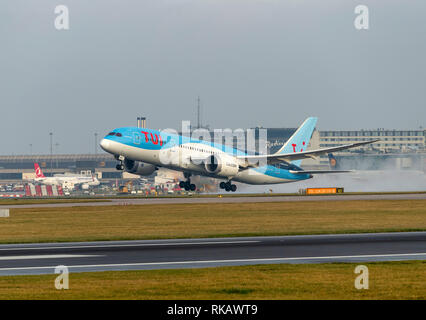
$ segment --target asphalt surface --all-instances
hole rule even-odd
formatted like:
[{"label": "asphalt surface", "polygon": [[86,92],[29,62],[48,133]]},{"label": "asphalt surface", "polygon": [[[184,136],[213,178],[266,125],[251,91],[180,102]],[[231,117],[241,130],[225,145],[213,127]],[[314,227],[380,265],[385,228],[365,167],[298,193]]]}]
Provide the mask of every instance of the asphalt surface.
[{"label": "asphalt surface", "polygon": [[192,198],[188,196],[172,198],[165,197],[151,198],[123,198],[105,199],[105,201],[95,202],[78,202],[78,199],[71,203],[36,204],[2,205],[0,205],[0,209],[5,208],[32,208],[65,207],[88,206],[104,206],[123,205],[166,204],[216,203],[242,203],[265,202],[305,201],[333,201],[356,200],[426,200],[426,193],[408,193],[406,194],[386,194],[338,195],[293,196],[257,196],[213,197],[196,197]]},{"label": "asphalt surface", "polygon": [[426,260],[426,232],[410,232],[408,233],[385,233],[363,234],[296,236],[228,238],[196,239],[97,242],[21,244],[0,245],[0,275],[48,274],[52,274],[57,266],[62,265],[68,266],[69,272],[85,272],[119,270],[137,270],[183,268],[193,268],[282,263],[309,263],[354,262],[409,260]]}]

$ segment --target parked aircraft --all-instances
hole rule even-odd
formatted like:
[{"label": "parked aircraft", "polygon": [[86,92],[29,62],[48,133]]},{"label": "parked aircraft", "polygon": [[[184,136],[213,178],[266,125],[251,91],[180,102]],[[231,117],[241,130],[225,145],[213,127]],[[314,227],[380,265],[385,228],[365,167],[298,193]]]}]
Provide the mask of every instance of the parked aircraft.
[{"label": "parked aircraft", "polygon": [[87,189],[90,186],[96,186],[100,184],[99,180],[96,177],[78,174],[58,174],[51,177],[45,177],[38,163],[34,163],[35,172],[36,176],[34,181],[37,182],[48,185],[60,185],[69,189],[73,189],[75,185],[81,185],[83,189]]}]

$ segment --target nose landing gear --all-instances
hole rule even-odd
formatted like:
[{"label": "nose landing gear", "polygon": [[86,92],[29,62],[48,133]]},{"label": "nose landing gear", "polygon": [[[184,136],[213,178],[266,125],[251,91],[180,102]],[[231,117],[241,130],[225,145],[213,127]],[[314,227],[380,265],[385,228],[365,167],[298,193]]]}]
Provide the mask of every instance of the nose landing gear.
[{"label": "nose landing gear", "polygon": [[120,162],[116,165],[116,170],[122,171],[123,169],[124,171],[124,158],[125,160],[124,156],[119,156],[115,158]]},{"label": "nose landing gear", "polygon": [[220,186],[221,189],[223,189],[228,192],[230,191],[235,192],[237,190],[237,186],[236,185],[231,183],[231,181],[227,181],[229,182],[221,182],[219,186]]}]

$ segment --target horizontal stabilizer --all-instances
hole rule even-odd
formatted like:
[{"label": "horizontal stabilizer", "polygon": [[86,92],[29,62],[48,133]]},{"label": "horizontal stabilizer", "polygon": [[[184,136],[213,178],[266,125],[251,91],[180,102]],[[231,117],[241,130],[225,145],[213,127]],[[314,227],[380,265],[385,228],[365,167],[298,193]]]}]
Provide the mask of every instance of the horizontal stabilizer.
[{"label": "horizontal stabilizer", "polygon": [[311,158],[324,154],[348,149],[353,148],[364,145],[374,143],[381,140],[377,139],[376,140],[366,141],[343,145],[339,146],[313,150],[281,154],[277,153],[269,155],[253,155],[237,156],[237,159],[245,160],[246,166],[250,165],[255,166],[257,161],[266,160],[268,164],[271,164],[285,162],[291,162],[297,160]]},{"label": "horizontal stabilizer", "polygon": [[295,174],[322,174],[339,173],[345,173],[352,172],[354,171],[348,170],[319,170],[303,171],[289,170],[290,173]]}]

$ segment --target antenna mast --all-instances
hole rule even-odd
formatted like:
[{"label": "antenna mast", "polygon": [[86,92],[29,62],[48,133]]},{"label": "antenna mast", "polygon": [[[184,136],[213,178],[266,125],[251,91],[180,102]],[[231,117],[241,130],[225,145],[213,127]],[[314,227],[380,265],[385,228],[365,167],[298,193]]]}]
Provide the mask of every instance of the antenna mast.
[{"label": "antenna mast", "polygon": [[197,104],[197,128],[200,128],[201,127],[200,114],[200,98],[198,95]]}]

